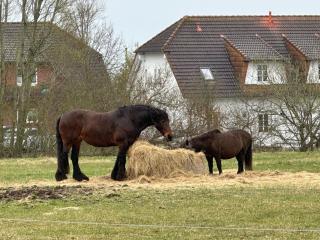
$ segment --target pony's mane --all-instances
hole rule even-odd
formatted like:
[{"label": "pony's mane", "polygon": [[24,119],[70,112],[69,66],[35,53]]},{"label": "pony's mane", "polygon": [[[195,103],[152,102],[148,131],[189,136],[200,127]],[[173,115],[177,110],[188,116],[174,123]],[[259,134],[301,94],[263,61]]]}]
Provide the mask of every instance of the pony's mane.
[{"label": "pony's mane", "polygon": [[217,134],[223,133],[218,129],[214,129],[214,130],[209,131],[198,136],[196,137],[202,139],[206,138],[210,137],[209,138]]}]

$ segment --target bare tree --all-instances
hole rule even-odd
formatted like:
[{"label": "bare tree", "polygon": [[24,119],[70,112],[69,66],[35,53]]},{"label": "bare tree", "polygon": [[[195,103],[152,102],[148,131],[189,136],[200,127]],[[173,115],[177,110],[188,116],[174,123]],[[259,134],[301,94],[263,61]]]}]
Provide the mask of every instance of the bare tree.
[{"label": "bare tree", "polygon": [[320,128],[320,99],[318,79],[316,79],[317,74],[306,76],[309,74],[303,71],[294,63],[287,63],[285,75],[283,78],[286,82],[283,84],[271,84],[272,98],[269,99],[270,105],[269,113],[274,116],[274,123],[273,133],[287,145],[294,149],[298,149],[301,151],[312,150],[319,140]]},{"label": "bare tree", "polygon": [[246,97],[242,99],[241,104],[238,108],[228,112],[229,118],[224,124],[226,127],[235,126],[249,130],[253,135],[255,140],[255,144],[259,146],[281,146],[287,148],[297,149],[301,151],[311,150],[319,143],[320,129],[320,100],[318,79],[317,74],[309,75],[305,68],[301,67],[299,63],[290,61],[280,63],[271,69],[268,73],[268,78],[264,86],[263,83],[254,93],[246,92]]},{"label": "bare tree", "polygon": [[[0,48],[1,52],[0,59],[0,113],[5,111],[4,110],[4,106],[6,89],[7,82],[6,84],[6,72],[5,55],[4,44],[3,23],[7,23],[8,21],[9,12],[11,11],[11,1],[7,0],[0,0]],[[3,152],[4,142],[4,134],[3,123],[4,119],[3,118],[3,114],[0,114],[0,152]]]},{"label": "bare tree", "polygon": [[101,18],[103,7],[98,0],[73,0],[71,7],[67,8],[62,17],[60,23],[61,27],[83,41],[83,42],[102,54],[107,70],[110,74],[114,74],[120,70],[123,61],[124,47],[121,38],[117,36],[111,24],[107,24],[105,21],[101,21]]},{"label": "bare tree", "polygon": [[[51,29],[58,15],[66,5],[66,0],[36,0],[34,1],[22,0],[20,7],[22,29],[20,35],[21,43],[19,47],[16,61],[19,75],[21,75],[22,82],[22,86],[16,88],[15,105],[15,110],[17,113],[17,121],[13,129],[17,128],[16,135],[16,141],[14,141],[16,154],[21,154],[26,127],[26,123],[27,115],[30,110],[30,104],[32,93],[32,82],[36,73],[37,64],[48,44],[51,32]],[[41,23],[43,20],[44,24]]]}]

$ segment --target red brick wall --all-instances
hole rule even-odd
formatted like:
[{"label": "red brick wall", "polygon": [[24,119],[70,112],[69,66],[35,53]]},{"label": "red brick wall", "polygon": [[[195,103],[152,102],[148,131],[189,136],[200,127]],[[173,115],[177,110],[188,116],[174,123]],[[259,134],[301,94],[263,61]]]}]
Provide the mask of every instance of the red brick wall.
[{"label": "red brick wall", "polygon": [[[36,88],[42,84],[43,84],[47,83],[51,81],[53,75],[53,71],[51,67],[47,65],[42,64],[37,67],[37,76],[38,84],[34,87]],[[16,65],[13,63],[8,63],[6,64],[5,73],[7,86],[11,87],[16,85]],[[12,122],[16,119],[16,114],[13,110],[13,102],[7,102],[4,107],[4,120],[3,125],[6,126],[12,126]],[[1,127],[1,122],[0,125]]]},{"label": "red brick wall", "polygon": [[[37,67],[37,75],[38,85],[49,82],[52,78],[53,71],[51,67],[47,65],[42,64]],[[12,63],[8,63],[7,65],[6,63],[6,81],[9,86],[12,86],[16,84],[16,65]]]}]

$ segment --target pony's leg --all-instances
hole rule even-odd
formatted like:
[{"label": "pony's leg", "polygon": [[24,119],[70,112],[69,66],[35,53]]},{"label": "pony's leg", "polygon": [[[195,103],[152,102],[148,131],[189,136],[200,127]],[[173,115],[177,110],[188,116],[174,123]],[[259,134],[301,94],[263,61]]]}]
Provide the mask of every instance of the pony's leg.
[{"label": "pony's leg", "polygon": [[212,175],[213,173],[213,156],[207,155],[206,154],[207,163],[208,161],[209,174]]},{"label": "pony's leg", "polygon": [[244,170],[243,164],[245,159],[245,156],[242,150],[236,157],[236,158],[238,162],[238,169],[237,174],[239,174],[243,172]]},{"label": "pony's leg", "polygon": [[221,159],[220,157],[215,157],[216,163],[219,173],[219,175],[222,174],[222,170]]},{"label": "pony's leg", "polygon": [[86,175],[81,172],[78,161],[79,161],[79,156],[80,146],[81,142],[78,142],[74,144],[73,143],[72,148],[71,156],[73,167],[73,178],[78,181],[87,180],[88,182],[89,178]]},{"label": "pony's leg", "polygon": [[61,181],[67,179],[67,175],[65,174],[69,173],[69,168],[68,155],[70,148],[71,147],[67,146],[61,142],[61,145],[58,150],[58,167],[55,175],[56,181]]},{"label": "pony's leg", "polygon": [[115,180],[123,180],[126,176],[126,168],[125,170],[126,158],[127,151],[129,147],[129,145],[128,144],[124,144],[119,147],[119,151],[117,157],[114,168],[113,169],[111,174],[111,178]]}]

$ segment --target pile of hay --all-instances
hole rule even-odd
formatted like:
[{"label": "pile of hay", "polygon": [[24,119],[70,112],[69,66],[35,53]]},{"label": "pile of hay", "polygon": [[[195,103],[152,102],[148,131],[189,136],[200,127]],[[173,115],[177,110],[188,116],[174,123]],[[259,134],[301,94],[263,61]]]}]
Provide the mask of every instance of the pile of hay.
[{"label": "pile of hay", "polygon": [[145,176],[152,177],[165,178],[170,177],[178,173],[185,173],[202,174],[206,173],[205,159],[203,154],[194,152],[186,149],[181,149],[169,150],[158,147],[151,144],[145,141],[138,141],[133,144],[129,150],[128,154],[127,171],[127,176],[129,179],[133,179],[143,175]]}]

